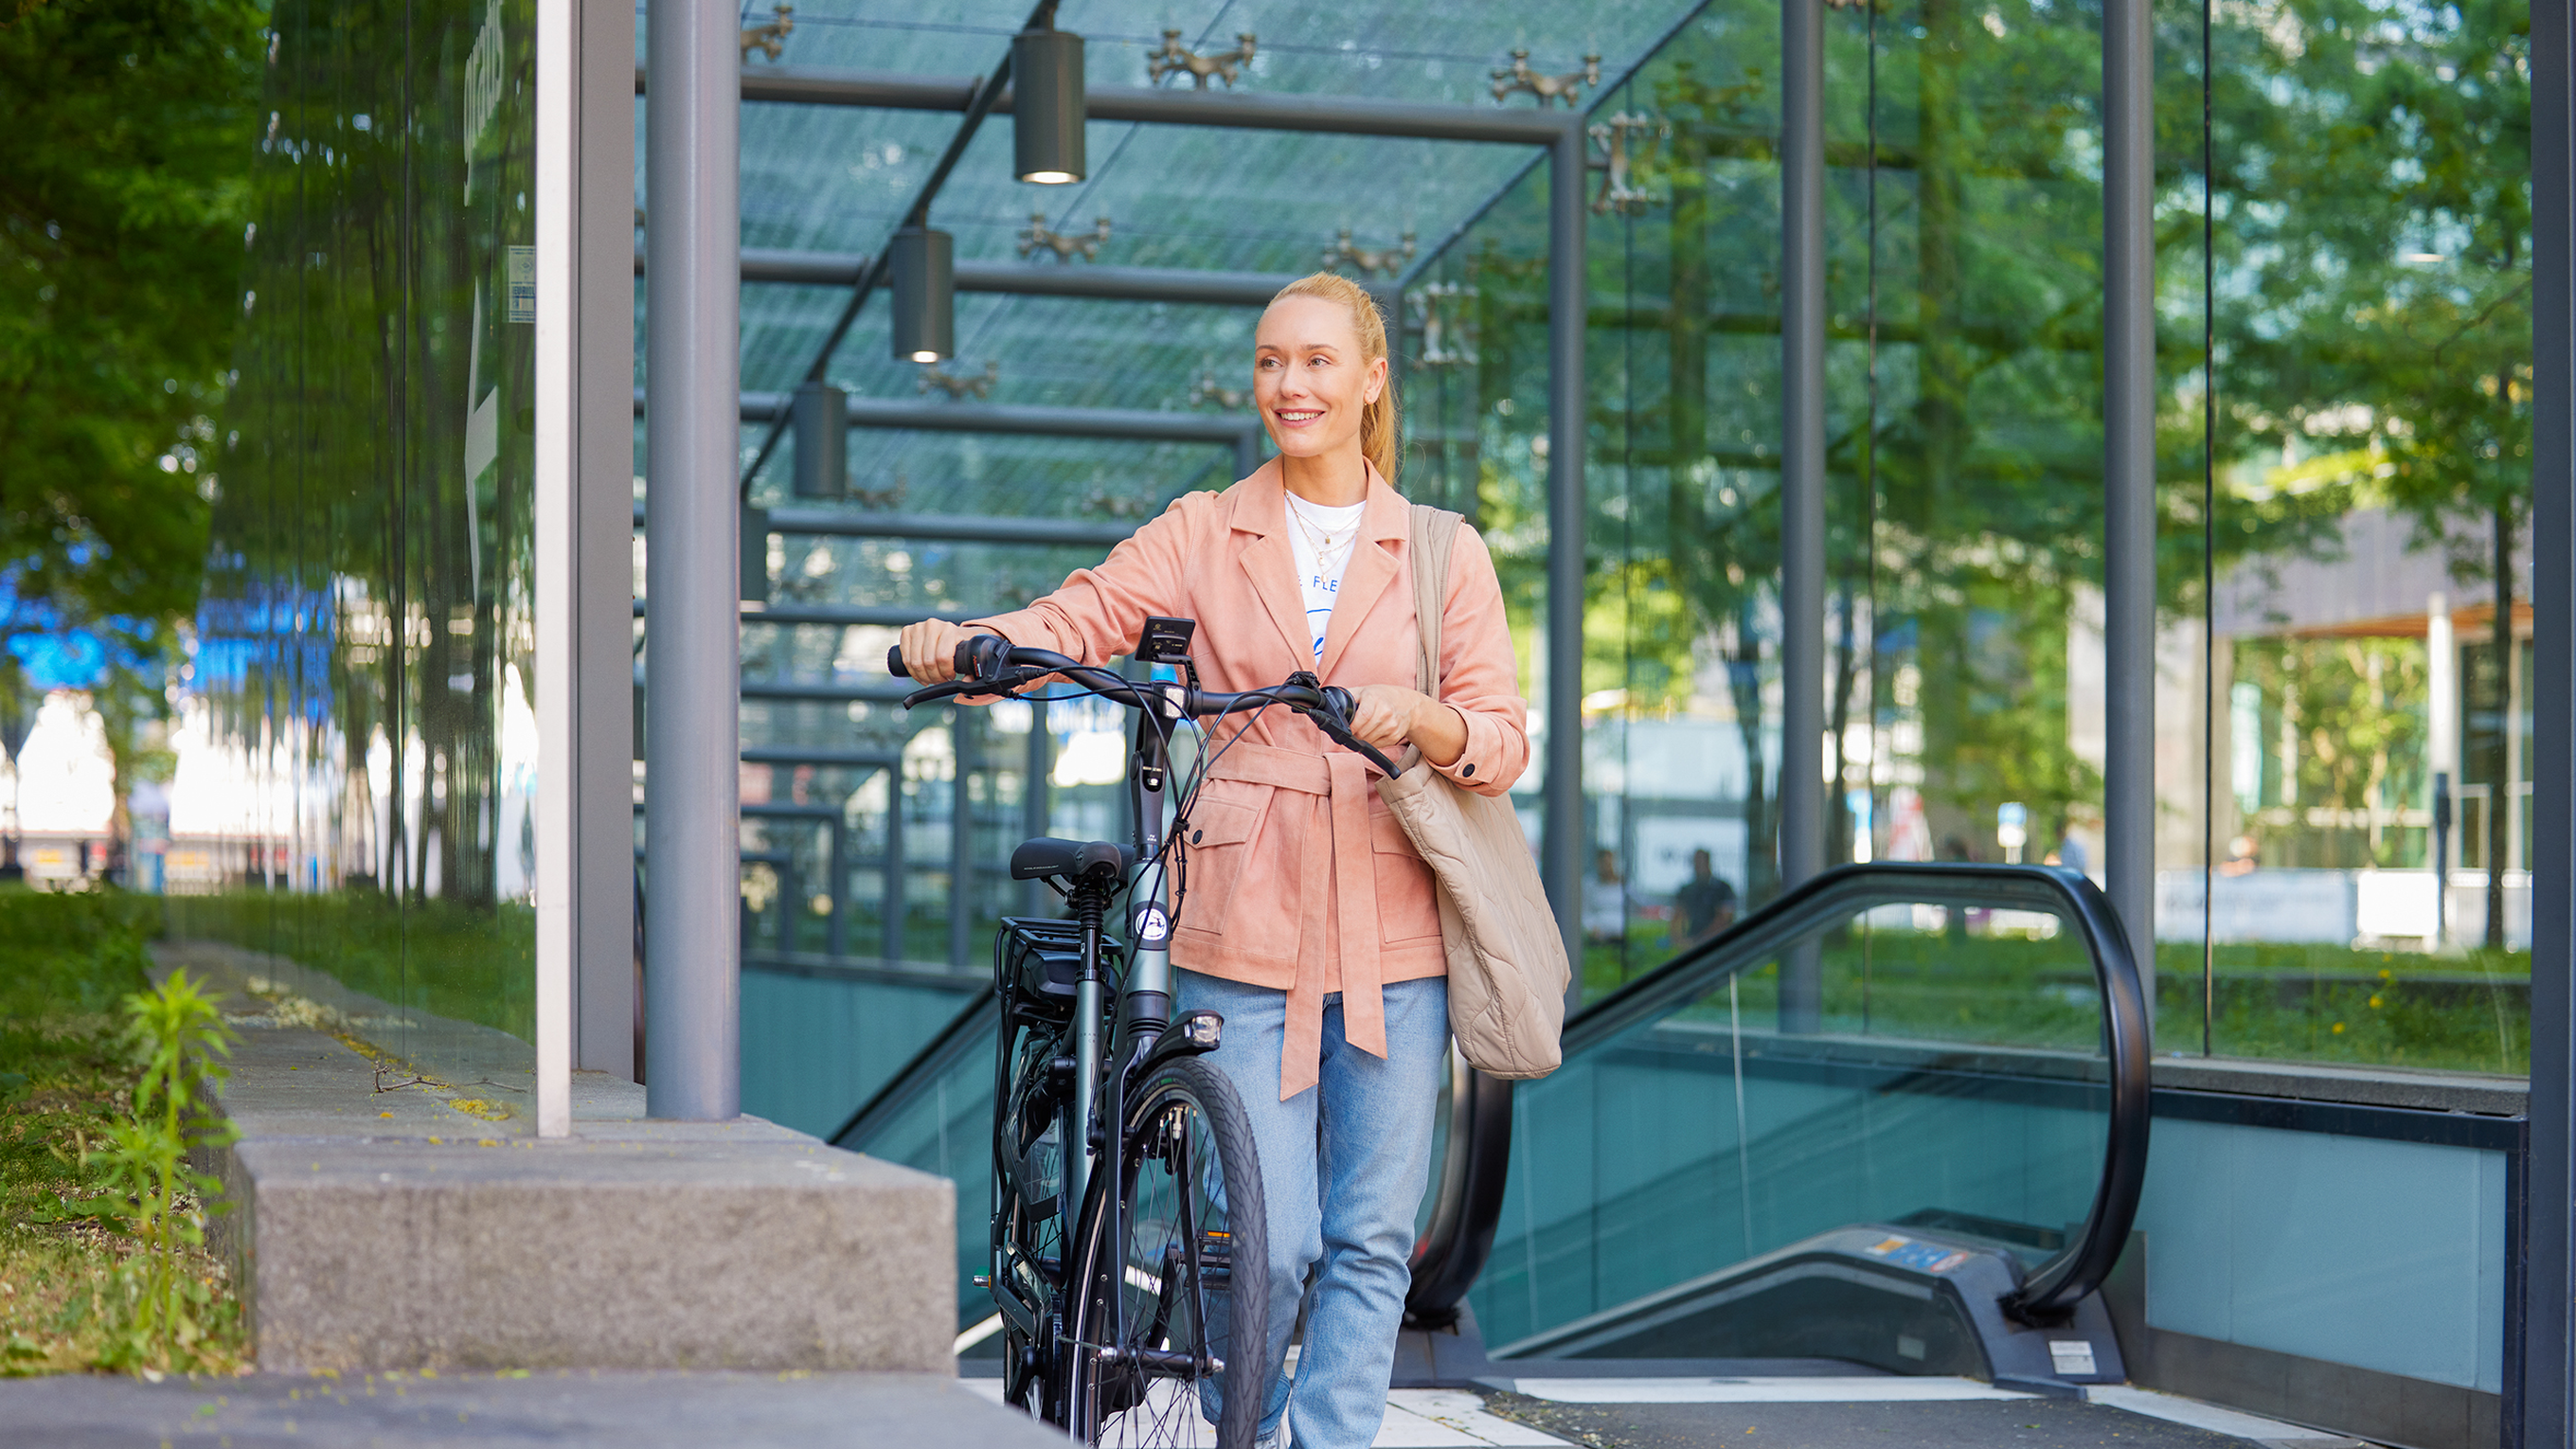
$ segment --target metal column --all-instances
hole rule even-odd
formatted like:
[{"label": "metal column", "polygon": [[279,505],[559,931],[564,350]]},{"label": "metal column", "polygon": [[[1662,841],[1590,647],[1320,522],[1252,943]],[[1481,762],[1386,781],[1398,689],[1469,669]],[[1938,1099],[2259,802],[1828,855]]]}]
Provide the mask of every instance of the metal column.
[{"label": "metal column", "polygon": [[[1029,699],[1030,727],[1026,745],[1022,830],[1023,838],[1032,839],[1049,835],[1049,792],[1052,763],[1052,740],[1048,731],[1047,704],[1043,698]],[[1042,914],[1050,894],[1042,881],[1023,882],[1021,908],[1024,914]]]},{"label": "metal column", "polygon": [[1588,430],[1584,361],[1587,317],[1586,220],[1586,141],[1580,113],[1570,116],[1552,144],[1550,160],[1549,339],[1549,519],[1542,875],[1575,971],[1568,1005],[1579,1004],[1582,988],[1581,880],[1586,843],[1583,804],[1581,717],[1587,510],[1582,467]]},{"label": "metal column", "polygon": [[705,0],[648,0],[647,243],[656,262],[648,278],[648,556],[647,907],[648,1113],[657,1119],[726,1120],[739,1116],[737,467],[738,435],[738,142],[740,35],[734,7]]},{"label": "metal column", "polygon": [[899,762],[887,771],[888,801],[885,824],[885,840],[881,871],[881,919],[880,954],[888,967],[908,959],[906,935],[907,850],[904,827],[905,770]]},{"label": "metal column", "polygon": [[2148,0],[2105,0],[2102,67],[2104,104],[2105,590],[2106,735],[2104,820],[2106,892],[2136,952],[2151,1019],[2156,998],[2153,964],[2155,498],[2151,64]]},{"label": "metal column", "polygon": [[2576,422],[2576,198],[2576,34],[2567,0],[2545,0],[2531,7],[2534,362],[2532,599],[2534,612],[2532,943],[2530,1096],[2520,1279],[2521,1322],[2507,1322],[2503,1443],[2510,1449],[2567,1449],[2576,1444],[2576,1139],[2576,996],[2571,996],[2571,968],[2576,968]]},{"label": "metal column", "polygon": [[[1776,804],[1778,864],[1782,888],[1793,887],[1823,870],[1827,809],[1836,808],[1824,781],[1825,577],[1825,374],[1821,5],[1814,0],[1782,0],[1783,130],[1781,149],[1782,340],[1781,611],[1782,725]],[[1822,999],[1817,959],[1812,951],[1794,955],[1783,972],[1779,1010],[1783,1030],[1814,1030]]]},{"label": "metal column", "polygon": [[633,1080],[643,1064],[635,1059],[633,758],[588,744],[633,737],[632,623],[633,541],[621,511],[631,499],[636,460],[628,394],[635,371],[634,286],[618,258],[633,245],[634,105],[625,76],[635,51],[636,18],[632,4],[578,0],[580,38],[575,240],[577,513],[572,521],[579,571],[575,604],[577,745],[569,754],[573,775],[576,1067]]}]

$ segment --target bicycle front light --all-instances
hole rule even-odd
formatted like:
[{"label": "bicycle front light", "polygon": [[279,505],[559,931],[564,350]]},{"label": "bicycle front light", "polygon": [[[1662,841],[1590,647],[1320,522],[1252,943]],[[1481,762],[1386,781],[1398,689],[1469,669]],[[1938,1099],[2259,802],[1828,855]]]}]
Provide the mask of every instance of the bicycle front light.
[{"label": "bicycle front light", "polygon": [[1212,1013],[1199,1013],[1186,1018],[1180,1025],[1183,1036],[1192,1046],[1205,1050],[1215,1049],[1220,1043],[1223,1018]]}]

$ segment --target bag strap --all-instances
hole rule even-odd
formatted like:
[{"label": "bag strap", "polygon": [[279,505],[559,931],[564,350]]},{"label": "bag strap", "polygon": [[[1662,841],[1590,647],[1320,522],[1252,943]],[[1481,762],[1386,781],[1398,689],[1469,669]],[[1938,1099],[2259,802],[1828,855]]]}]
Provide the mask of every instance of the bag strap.
[{"label": "bag strap", "polygon": [[1420,636],[1417,676],[1419,691],[1437,701],[1442,641],[1442,616],[1445,606],[1450,558],[1458,531],[1465,521],[1462,514],[1418,503],[1410,505],[1410,536],[1413,591]]}]

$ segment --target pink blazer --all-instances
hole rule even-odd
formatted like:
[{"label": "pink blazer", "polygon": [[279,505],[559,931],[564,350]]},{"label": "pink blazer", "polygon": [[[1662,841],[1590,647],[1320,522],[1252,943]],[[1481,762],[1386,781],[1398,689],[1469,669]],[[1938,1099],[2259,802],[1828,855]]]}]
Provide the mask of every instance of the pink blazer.
[{"label": "pink blazer", "polygon": [[[1188,870],[1171,952],[1179,967],[1288,992],[1282,1100],[1317,1081],[1323,996],[1342,992],[1348,1041],[1385,1056],[1381,984],[1446,974],[1433,877],[1370,784],[1370,767],[1300,717],[1282,709],[1264,712],[1220,758],[1188,819]],[[1222,493],[1188,493],[1092,567],[1025,609],[972,621],[1024,646],[1047,648],[1096,665],[1130,652],[1148,615],[1195,618],[1194,658],[1207,688],[1232,692],[1272,684],[1315,664],[1289,535],[1280,469],[1275,459]],[[1528,765],[1526,711],[1496,572],[1479,534],[1462,527],[1451,557],[1436,697],[1466,721],[1467,747],[1441,774],[1488,796],[1504,793]],[[1359,538],[1345,570],[1317,673],[1330,685],[1417,684],[1419,640],[1409,567],[1409,504],[1372,469]]]}]

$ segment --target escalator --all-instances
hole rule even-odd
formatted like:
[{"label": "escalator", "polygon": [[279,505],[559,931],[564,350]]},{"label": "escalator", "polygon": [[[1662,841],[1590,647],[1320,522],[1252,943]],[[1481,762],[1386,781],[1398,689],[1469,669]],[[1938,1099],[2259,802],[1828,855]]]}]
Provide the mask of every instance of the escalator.
[{"label": "escalator", "polygon": [[[2144,1174],[2148,1129],[2148,1025],[2135,961],[2104,897],[2078,874],[2036,866],[1874,864],[1832,870],[1575,1014],[1565,1026],[1565,1065],[1548,1079],[1512,1085],[1452,1066],[1407,1313],[1419,1328],[1472,1327],[1497,1367],[1521,1360],[1697,1363],[1824,1358],[1896,1373],[1940,1373],[2043,1386],[2125,1378],[2098,1290],[2126,1241]],[[988,1257],[993,1010],[989,997],[968,1007],[835,1135],[835,1143],[951,1177],[959,1184],[960,1355],[992,1351],[989,1298],[968,1283]]]}]

